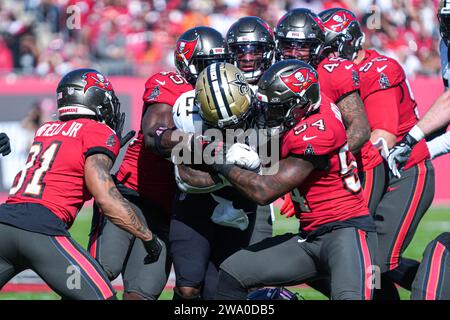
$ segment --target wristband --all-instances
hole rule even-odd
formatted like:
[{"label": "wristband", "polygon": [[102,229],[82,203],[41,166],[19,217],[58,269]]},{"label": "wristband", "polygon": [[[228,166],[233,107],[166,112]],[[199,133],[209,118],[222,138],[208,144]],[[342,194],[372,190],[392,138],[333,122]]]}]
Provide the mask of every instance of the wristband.
[{"label": "wristband", "polygon": [[156,151],[159,155],[164,157],[166,154],[164,151],[162,146],[161,143],[162,138],[165,132],[173,129],[161,126],[155,131],[155,135],[154,139],[155,143],[155,147]]},{"label": "wristband", "polygon": [[419,126],[415,125],[409,132],[409,134],[416,142],[416,143],[423,139],[424,138],[424,134],[422,130],[421,130]]},{"label": "wristband", "polygon": [[228,178],[229,173],[232,169],[234,165],[232,164],[219,164],[215,163],[210,166],[215,170],[215,171],[219,173],[226,178],[227,176]]}]

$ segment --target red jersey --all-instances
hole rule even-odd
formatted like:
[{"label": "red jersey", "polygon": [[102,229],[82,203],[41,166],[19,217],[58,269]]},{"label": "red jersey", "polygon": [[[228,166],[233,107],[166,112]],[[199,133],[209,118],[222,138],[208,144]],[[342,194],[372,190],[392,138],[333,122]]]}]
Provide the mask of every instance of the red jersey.
[{"label": "red jersey", "polygon": [[283,136],[281,150],[283,159],[291,155],[312,156],[327,156],[329,163],[328,169],[322,170],[315,169],[301,185],[291,191],[291,196],[297,216],[300,220],[300,225],[303,231],[310,232],[322,225],[328,223],[348,220],[353,218],[370,215],[368,209],[365,204],[357,171],[356,160],[348,149],[346,133],[338,107],[332,103],[330,99],[322,94],[322,102],[318,112],[301,121]]},{"label": "red jersey", "polygon": [[[176,190],[176,185],[173,170],[173,164],[169,161],[153,153],[144,147],[144,138],[142,128],[138,134],[137,138],[132,141],[127,150],[121,166],[117,174],[117,179],[127,187],[137,192],[142,197],[170,213],[172,200]],[[162,72],[154,75],[147,80],[143,97],[144,105],[143,103],[142,117],[146,110],[156,103],[161,103],[173,106],[178,97],[183,93],[193,89],[193,86],[186,81],[183,77],[174,72]]]},{"label": "red jersey", "polygon": [[[376,129],[382,129],[396,135],[398,143],[418,121],[417,103],[415,101],[404,71],[400,64],[396,60],[380,54],[374,50],[366,50],[366,56],[360,67],[359,72],[361,83],[361,97],[365,105],[370,126],[372,131]],[[429,153],[424,140],[414,146],[411,156],[405,166],[406,169],[424,160],[429,158]]]},{"label": "red jersey", "polygon": [[[319,76],[321,91],[332,100],[336,104],[348,95],[352,93],[360,90],[360,82],[357,67],[349,60],[338,57],[324,58],[318,66],[317,69]],[[372,169],[380,164],[383,160],[378,151],[372,144],[370,141],[367,141],[355,156],[358,164],[358,169],[360,172]]]},{"label": "red jersey", "polygon": [[120,144],[114,131],[106,125],[90,119],[77,119],[68,121],[54,121],[43,124],[37,131],[24,169],[17,174],[6,203],[35,203],[43,205],[47,208],[70,227],[84,203],[93,197],[86,188],[84,177],[85,160],[88,156],[99,153],[106,154],[114,161],[120,150]]}]

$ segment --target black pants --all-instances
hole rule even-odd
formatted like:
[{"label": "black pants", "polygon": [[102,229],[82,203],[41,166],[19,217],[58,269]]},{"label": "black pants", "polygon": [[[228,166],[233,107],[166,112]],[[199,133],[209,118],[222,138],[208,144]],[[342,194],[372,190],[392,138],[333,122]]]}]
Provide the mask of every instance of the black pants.
[{"label": "black pants", "polygon": [[126,231],[121,229],[108,220],[99,211],[95,205],[89,244],[89,251],[94,258],[98,261],[105,271],[111,281],[116,278],[122,273],[124,287],[124,291],[128,293],[136,293],[148,299],[155,300],[160,296],[167,282],[170,271],[171,264],[171,260],[167,253],[169,226],[170,219],[167,213],[163,212],[155,206],[144,203],[138,196],[133,196],[127,193],[125,187],[119,185],[118,189],[130,202],[141,220],[146,221],[149,228],[155,234],[164,242],[163,249],[159,258],[155,263],[149,264],[144,264],[144,259],[147,254],[141,240],[136,238],[131,234]]},{"label": "black pants", "polygon": [[176,277],[176,283],[177,287],[203,288],[202,296],[206,299],[211,299],[215,296],[218,277],[218,268],[225,259],[240,249],[249,245],[255,222],[255,211],[248,214],[249,226],[243,231],[236,228],[223,226],[213,223],[210,218],[215,208],[218,204],[210,194],[188,194],[180,193],[178,199],[174,205],[174,212],[171,219],[170,230],[170,251],[173,261]]},{"label": "black pants", "polygon": [[414,300],[450,300],[450,233],[442,233],[427,246],[423,255],[423,259],[421,263],[415,279],[412,286],[411,299]]},{"label": "black pants", "polygon": [[401,262],[401,255],[411,241],[423,216],[430,206],[434,196],[434,169],[430,161],[424,161],[414,166],[403,172],[401,178],[390,176],[389,184],[386,192],[377,207],[374,218],[377,230],[379,245],[379,252],[380,266],[383,273],[397,268]]},{"label": "black pants", "polygon": [[382,197],[386,190],[387,179],[386,170],[384,162],[375,167],[371,169],[364,171],[359,175],[361,183],[363,189],[363,193],[365,200],[370,212],[374,214],[379,203]]},{"label": "black pants", "polygon": [[65,299],[90,300],[101,300],[115,298],[115,293],[105,273],[98,263],[78,244],[71,237],[63,236],[51,236],[23,230],[15,227],[0,223],[0,289],[13,277],[25,269],[33,269],[55,292]]},{"label": "black pants", "polygon": [[318,278],[327,277],[331,280],[331,299],[368,300],[372,298],[373,286],[371,285],[376,263],[377,237],[375,232],[366,232],[353,227],[335,229],[312,240],[305,240],[294,234],[285,234],[268,239],[239,251],[224,261],[220,267],[218,299],[240,299],[239,295],[234,295],[232,289],[227,287],[227,275],[235,278],[242,288],[246,290],[256,287],[265,286],[283,286],[298,285]]}]

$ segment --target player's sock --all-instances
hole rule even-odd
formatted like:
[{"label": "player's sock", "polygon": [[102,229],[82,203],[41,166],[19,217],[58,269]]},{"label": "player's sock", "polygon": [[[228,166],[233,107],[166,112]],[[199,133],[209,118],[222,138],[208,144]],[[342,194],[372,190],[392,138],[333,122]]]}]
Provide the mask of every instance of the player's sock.
[{"label": "player's sock", "polygon": [[375,289],[373,295],[373,300],[400,300],[400,297],[397,289],[394,282],[388,277],[384,274],[382,275],[381,276],[381,286],[379,289]]},{"label": "player's sock", "polygon": [[219,281],[218,288],[216,296],[216,300],[246,300],[248,292],[240,283],[238,280],[226,272],[225,273],[222,269],[219,273]]},{"label": "player's sock", "polygon": [[396,283],[407,290],[411,291],[411,287],[417,272],[420,264],[418,261],[406,258],[401,258],[399,265],[397,268],[386,273],[389,278]]}]

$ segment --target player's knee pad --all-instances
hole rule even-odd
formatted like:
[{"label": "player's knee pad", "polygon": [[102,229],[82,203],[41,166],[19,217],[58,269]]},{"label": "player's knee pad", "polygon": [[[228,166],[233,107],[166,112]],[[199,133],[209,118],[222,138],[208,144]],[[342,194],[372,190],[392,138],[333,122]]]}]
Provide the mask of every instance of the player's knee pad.
[{"label": "player's knee pad", "polygon": [[187,287],[175,287],[174,290],[173,300],[201,300],[200,289]]}]

